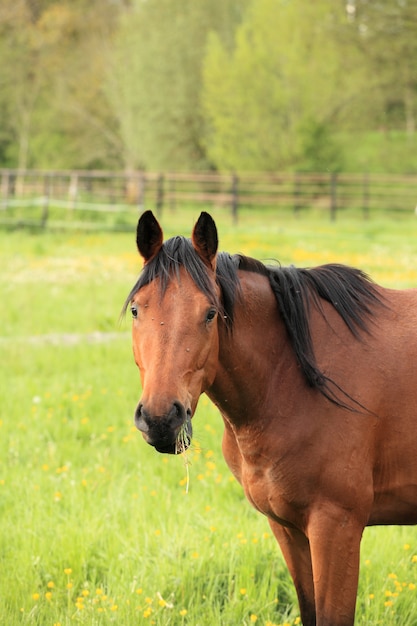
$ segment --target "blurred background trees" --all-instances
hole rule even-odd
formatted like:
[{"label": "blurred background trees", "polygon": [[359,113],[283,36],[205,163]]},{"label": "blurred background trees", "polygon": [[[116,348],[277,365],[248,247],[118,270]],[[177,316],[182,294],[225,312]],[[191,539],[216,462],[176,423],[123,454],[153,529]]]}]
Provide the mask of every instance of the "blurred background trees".
[{"label": "blurred background trees", "polygon": [[416,172],[417,66],[417,2],[407,0],[180,0],[1,0],[0,9],[0,165],[4,167],[146,169],[151,170],[249,170],[372,171]]}]

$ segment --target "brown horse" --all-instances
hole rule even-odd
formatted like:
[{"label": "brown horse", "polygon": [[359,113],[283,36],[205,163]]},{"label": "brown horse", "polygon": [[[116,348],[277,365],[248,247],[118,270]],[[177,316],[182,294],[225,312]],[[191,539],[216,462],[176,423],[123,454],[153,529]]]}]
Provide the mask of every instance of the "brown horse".
[{"label": "brown horse", "polygon": [[194,228],[191,240],[176,236],[163,243],[163,232],[150,210],[139,219],[136,243],[146,265],[126,301],[133,314],[133,348],[144,390],[135,414],[136,424],[146,441],[161,452],[174,453],[184,450],[191,443],[191,422],[201,393],[205,392],[219,409],[224,421],[223,453],[228,464],[255,508],[266,515],[286,560],[296,587],[303,626],[351,626],[354,622],[361,536],[367,524],[417,524],[417,290],[395,291],[376,286],[361,271],[341,265],[327,265],[311,269],[271,267],[244,256],[219,253],[216,225],[208,213],[202,213]]}]

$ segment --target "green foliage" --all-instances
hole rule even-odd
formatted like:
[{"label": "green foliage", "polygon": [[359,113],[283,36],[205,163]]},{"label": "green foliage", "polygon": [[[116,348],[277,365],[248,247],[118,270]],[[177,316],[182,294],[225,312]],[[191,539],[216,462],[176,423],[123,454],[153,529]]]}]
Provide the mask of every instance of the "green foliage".
[{"label": "green foliage", "polygon": [[66,167],[87,167],[105,161],[110,162],[114,138],[107,127],[108,114],[102,106],[100,95],[102,77],[101,38],[109,34],[114,24],[114,10],[111,2],[73,2],[43,1],[32,4],[5,0],[0,9],[0,54],[2,73],[0,96],[0,106],[4,107],[8,144],[5,156],[10,163],[20,168],[35,167],[61,168]]},{"label": "green foliage", "polygon": [[233,0],[211,3],[201,0],[187,0],[180,5],[174,0],[158,0],[158,2],[134,2],[132,8],[122,15],[109,57],[109,70],[107,74],[106,91],[119,127],[123,145],[123,161],[126,168],[143,167],[150,169],[168,169],[200,168],[207,165],[202,145],[203,121],[200,100],[202,85],[202,65],[208,33],[212,30],[217,31],[227,44],[239,15],[235,6],[246,4]]},{"label": "green foliage", "polygon": [[281,3],[270,0],[263,0],[252,4],[236,34],[236,44],[233,53],[227,51],[216,36],[211,38],[206,61],[204,102],[210,128],[207,138],[208,154],[219,169],[252,170],[282,170],[304,160],[318,169],[326,169],[327,163],[321,161],[334,128],[334,112],[345,98],[344,79],[341,75],[338,52],[335,42],[336,24],[341,17],[331,1],[323,0],[319,3],[307,3],[303,0]]},{"label": "green foliage", "polygon": [[[411,146],[416,132],[416,102],[417,4],[409,1],[391,2],[312,0],[178,0],[36,0],[2,0],[0,8],[0,166],[55,168],[112,168],[160,170],[208,169],[233,170],[353,170],[361,164],[376,171],[417,171]],[[371,139],[378,133],[396,133],[396,159],[386,159],[382,143]],[[357,145],[363,145],[363,154],[358,154]],[[356,11],[346,14],[347,4]]]}]

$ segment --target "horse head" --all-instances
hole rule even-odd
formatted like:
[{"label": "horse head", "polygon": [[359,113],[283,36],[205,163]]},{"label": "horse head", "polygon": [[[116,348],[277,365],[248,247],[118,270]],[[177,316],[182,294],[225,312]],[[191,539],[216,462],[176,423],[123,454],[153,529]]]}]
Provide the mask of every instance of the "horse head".
[{"label": "horse head", "polygon": [[142,395],[135,412],[135,423],[146,441],[160,452],[177,453],[184,451],[190,444],[192,432],[191,419],[195,411],[199,397],[213,382],[216,373],[218,354],[218,337],[217,320],[220,308],[219,291],[215,281],[215,272],[218,241],[215,223],[207,213],[202,213],[194,227],[191,240],[180,237],[173,238],[164,243],[162,229],[150,210],[140,217],[137,228],[137,247],[144,261],[144,269],[129,298],[133,321],[132,332],[134,357],[140,372],[142,387]]}]

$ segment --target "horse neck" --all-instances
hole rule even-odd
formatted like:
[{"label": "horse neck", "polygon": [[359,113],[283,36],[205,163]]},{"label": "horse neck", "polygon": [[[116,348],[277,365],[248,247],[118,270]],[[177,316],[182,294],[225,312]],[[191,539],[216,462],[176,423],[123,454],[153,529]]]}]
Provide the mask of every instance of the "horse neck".
[{"label": "horse neck", "polygon": [[232,332],[228,333],[224,327],[219,330],[219,360],[215,381],[207,393],[226,417],[235,424],[248,423],[261,409],[263,399],[266,403],[272,385],[276,391],[277,382],[285,379],[285,374],[295,364],[295,358],[289,343],[285,328],[278,311],[276,301],[266,277],[250,272],[240,272],[242,298],[236,305]]}]

